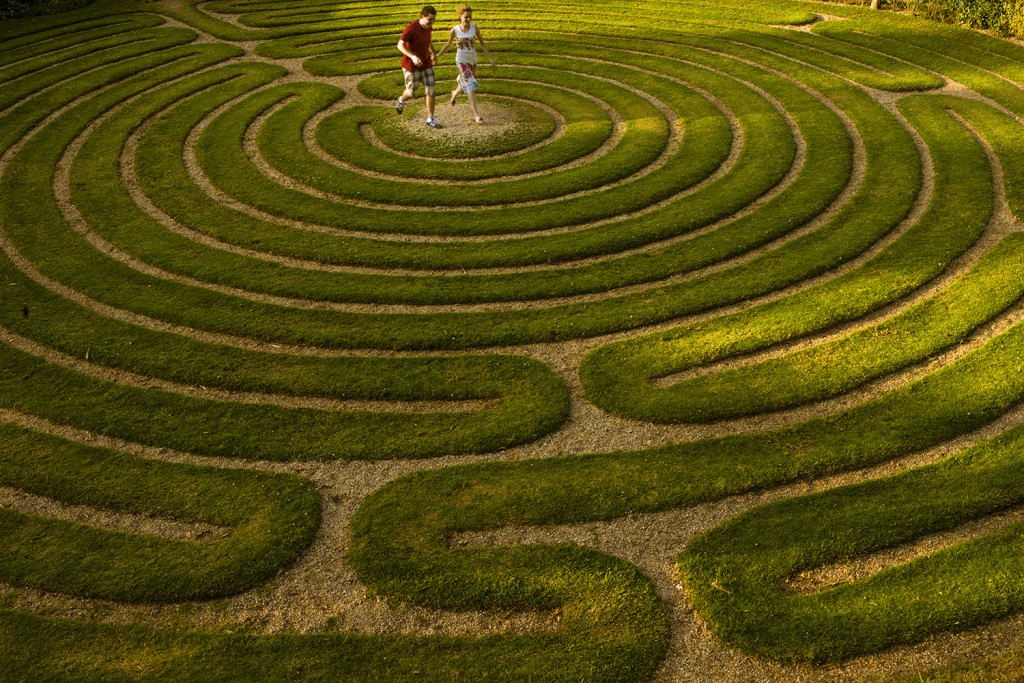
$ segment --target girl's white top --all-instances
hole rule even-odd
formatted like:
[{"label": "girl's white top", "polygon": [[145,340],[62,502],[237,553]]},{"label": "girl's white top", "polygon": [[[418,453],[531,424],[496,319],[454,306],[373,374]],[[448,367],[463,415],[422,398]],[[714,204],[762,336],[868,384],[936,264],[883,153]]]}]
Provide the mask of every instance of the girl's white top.
[{"label": "girl's white top", "polygon": [[477,53],[475,47],[475,42],[477,35],[477,28],[476,24],[470,24],[469,31],[463,31],[460,25],[456,25],[453,30],[456,39],[457,49],[455,59],[456,64],[477,64]]}]

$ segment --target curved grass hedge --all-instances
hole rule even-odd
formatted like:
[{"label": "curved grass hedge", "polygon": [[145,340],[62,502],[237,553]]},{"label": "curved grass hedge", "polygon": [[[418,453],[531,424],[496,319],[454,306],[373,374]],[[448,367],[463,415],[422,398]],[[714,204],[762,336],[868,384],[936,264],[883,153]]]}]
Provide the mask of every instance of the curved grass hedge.
[{"label": "curved grass hedge", "polygon": [[[421,98],[399,118],[392,103],[402,87],[394,39],[420,6],[298,0],[112,1],[49,17],[0,22],[0,603],[0,661],[10,679],[607,681],[692,680],[665,655],[696,637],[780,667],[827,677],[829,665],[986,625],[1023,612],[1019,524],[827,589],[793,592],[793,577],[1018,509],[1024,364],[1024,155],[1024,52],[1015,44],[911,18],[813,2],[515,3],[477,8],[499,67],[479,70],[487,125],[476,127],[446,101],[456,73],[450,62],[438,65],[440,132],[423,127]],[[35,595],[95,606],[190,609],[274,589],[308,555],[330,547],[374,597],[410,609],[537,614],[558,626],[512,633],[448,635],[326,627],[317,632],[174,628],[137,616],[127,624],[31,606]],[[777,496],[674,548],[676,577],[710,634],[679,634],[657,578],[608,553],[573,544],[473,545],[454,541],[465,532],[581,524],[718,503],[756,491]],[[573,433],[630,447],[580,455],[566,441]],[[612,440],[600,431],[654,425],[669,437]],[[325,508],[348,496],[359,504],[342,534]],[[358,470],[375,474],[373,489],[339,493],[339,482]],[[826,478],[860,470],[866,481],[837,487]],[[823,490],[798,498],[784,488],[801,482]],[[161,534],[160,520],[189,533]]]}]

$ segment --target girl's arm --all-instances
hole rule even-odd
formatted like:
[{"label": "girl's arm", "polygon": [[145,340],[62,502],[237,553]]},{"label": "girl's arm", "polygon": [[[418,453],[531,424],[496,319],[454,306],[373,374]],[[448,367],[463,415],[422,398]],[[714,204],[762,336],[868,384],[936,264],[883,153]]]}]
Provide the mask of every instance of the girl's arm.
[{"label": "girl's arm", "polygon": [[438,59],[446,53],[452,45],[455,39],[454,27],[449,33],[449,39],[445,46],[441,50],[436,56],[436,59]]},{"label": "girl's arm", "polygon": [[488,58],[491,66],[496,66],[495,60],[493,59],[485,42],[480,31],[479,27],[477,26],[476,37]]}]

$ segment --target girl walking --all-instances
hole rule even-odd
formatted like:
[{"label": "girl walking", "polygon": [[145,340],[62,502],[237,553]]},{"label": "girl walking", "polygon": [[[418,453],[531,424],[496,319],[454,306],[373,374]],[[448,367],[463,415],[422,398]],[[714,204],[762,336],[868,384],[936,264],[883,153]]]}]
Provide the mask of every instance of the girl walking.
[{"label": "girl walking", "polygon": [[476,123],[480,124],[484,122],[478,111],[476,100],[476,92],[478,84],[476,79],[477,53],[475,45],[477,41],[486,54],[491,66],[496,65],[476,24],[472,23],[472,8],[464,3],[457,10],[460,22],[450,30],[448,42],[437,55],[438,59],[445,54],[454,43],[457,47],[455,61],[458,69],[457,86],[452,92],[450,102],[453,107],[460,92],[467,95]]}]

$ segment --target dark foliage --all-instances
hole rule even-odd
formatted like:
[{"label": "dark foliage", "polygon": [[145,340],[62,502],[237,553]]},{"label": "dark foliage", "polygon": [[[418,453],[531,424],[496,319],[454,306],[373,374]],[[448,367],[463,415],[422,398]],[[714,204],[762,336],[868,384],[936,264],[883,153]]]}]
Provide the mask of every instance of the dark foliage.
[{"label": "dark foliage", "polygon": [[0,20],[37,16],[73,10],[89,4],[95,0],[0,0]]}]

